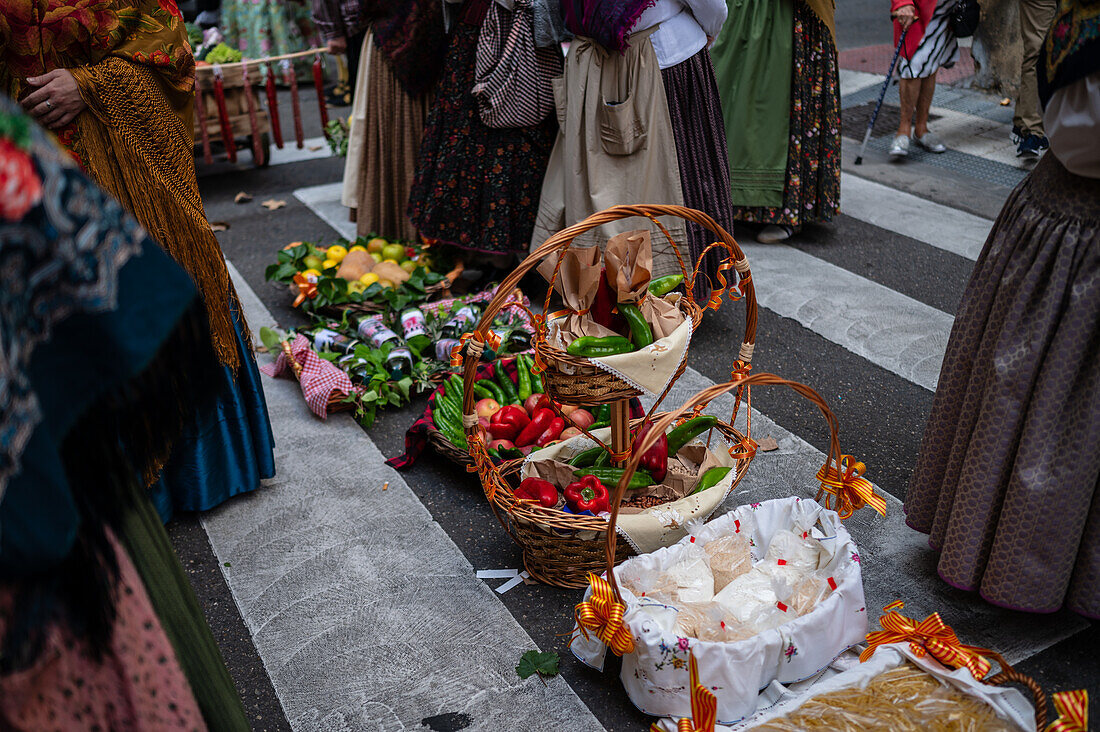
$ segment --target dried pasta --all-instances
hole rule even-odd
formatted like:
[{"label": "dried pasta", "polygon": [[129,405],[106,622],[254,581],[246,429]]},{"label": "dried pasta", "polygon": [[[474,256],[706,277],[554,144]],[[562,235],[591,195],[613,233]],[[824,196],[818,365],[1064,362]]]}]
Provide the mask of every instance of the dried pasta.
[{"label": "dried pasta", "polygon": [[943,684],[909,662],[873,678],[865,688],[853,687],[815,696],[782,718],[773,719],[751,729],[761,732],[799,732],[819,730],[834,732],[864,732],[868,730],[880,730],[894,732],[1016,732],[1013,725],[997,716],[990,706],[952,687]]}]

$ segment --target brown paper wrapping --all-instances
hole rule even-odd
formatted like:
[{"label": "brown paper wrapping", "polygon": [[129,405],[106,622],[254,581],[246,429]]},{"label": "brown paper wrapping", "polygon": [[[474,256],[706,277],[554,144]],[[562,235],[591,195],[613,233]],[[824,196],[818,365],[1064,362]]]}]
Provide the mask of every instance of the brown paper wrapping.
[{"label": "brown paper wrapping", "polygon": [[[550,324],[549,341],[563,348],[577,338],[585,336],[602,337],[618,335],[611,330],[599,325],[586,314],[582,314],[592,306],[599,286],[601,271],[601,250],[597,247],[578,248],[572,246],[562,254],[561,266],[553,287],[560,294],[565,305],[572,313]],[[537,271],[550,283],[558,258],[551,255],[538,266]]]},{"label": "brown paper wrapping", "polygon": [[617,296],[617,302],[637,303],[647,296],[652,273],[653,260],[650,232],[646,230],[637,230],[614,235],[606,244],[604,256],[608,282]]}]

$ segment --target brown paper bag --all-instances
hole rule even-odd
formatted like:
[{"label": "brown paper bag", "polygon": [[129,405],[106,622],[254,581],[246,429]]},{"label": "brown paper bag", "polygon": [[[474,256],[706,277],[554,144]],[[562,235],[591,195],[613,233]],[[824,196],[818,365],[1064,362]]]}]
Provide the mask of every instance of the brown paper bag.
[{"label": "brown paper bag", "polygon": [[636,230],[613,236],[606,244],[604,257],[608,283],[617,296],[617,302],[637,303],[648,295],[648,288],[652,275],[652,246],[649,230]]},{"label": "brown paper bag", "polygon": [[[577,338],[586,336],[601,337],[616,335],[613,331],[597,324],[590,316],[580,314],[592,306],[599,286],[601,271],[601,250],[597,247],[578,248],[573,246],[562,254],[562,263],[553,287],[561,296],[566,307],[573,312],[564,317],[549,323],[549,340],[551,344],[563,348]],[[537,271],[549,282],[552,278],[558,260],[557,256],[549,256],[538,266]]]}]

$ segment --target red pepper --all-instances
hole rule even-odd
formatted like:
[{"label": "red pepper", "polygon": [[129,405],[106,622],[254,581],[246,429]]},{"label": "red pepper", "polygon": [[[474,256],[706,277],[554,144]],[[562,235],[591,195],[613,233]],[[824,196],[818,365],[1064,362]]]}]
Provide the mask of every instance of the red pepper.
[{"label": "red pepper", "polygon": [[269,63],[266,66],[266,77],[265,86],[268,105],[268,109],[271,131],[276,146],[279,150],[283,148],[283,141],[281,129],[281,122],[279,116],[276,84],[274,71]]},{"label": "red pepper", "polygon": [[513,441],[531,421],[523,408],[515,405],[508,405],[495,412],[490,420],[489,430],[495,439],[504,439]]},{"label": "red pepper", "polygon": [[324,85],[323,62],[320,54],[316,54],[313,66],[313,76],[318,100],[322,131],[327,139],[329,133],[327,129],[328,119],[327,109],[324,91]]},{"label": "red pepper", "polygon": [[556,417],[552,410],[543,408],[535,411],[534,415],[527,426],[522,430],[514,441],[515,445],[522,448],[528,445],[533,445],[538,439],[550,426],[553,421]]},{"label": "red pepper", "polygon": [[252,144],[254,163],[259,166],[264,165],[264,153],[258,121],[257,106],[252,87],[248,65],[242,65],[242,73],[243,89],[246,100]]},{"label": "red pepper", "polygon": [[235,142],[231,122],[228,114],[221,68],[215,64],[214,69],[215,78],[214,83],[214,91],[222,137],[222,141],[227,153],[229,163],[236,163],[237,159]]},{"label": "red pepper", "polygon": [[[638,465],[649,472],[656,483],[661,483],[667,474],[668,452],[668,440],[666,435],[661,435],[657,442],[643,454]],[[647,423],[637,432],[633,442],[633,446],[638,445],[654,425]]]},{"label": "red pepper", "polygon": [[195,84],[195,92],[196,104],[200,125],[200,133],[204,162],[205,164],[209,165],[213,162],[210,138],[207,126],[207,117],[204,90],[201,83],[202,75],[196,73]]},{"label": "red pepper", "polygon": [[528,477],[522,481],[515,493],[516,497],[522,500],[529,500],[538,501],[541,506],[549,508],[556,506],[559,498],[557,488],[548,481],[533,477]]},{"label": "red pepper", "polygon": [[548,428],[540,435],[536,441],[537,447],[544,447],[549,443],[557,439],[565,428],[565,421],[559,417],[554,417],[551,422]]},{"label": "red pepper", "polygon": [[564,496],[570,508],[577,512],[588,510],[594,514],[609,511],[609,495],[608,490],[594,475],[585,475],[579,480],[569,484],[564,491]]},{"label": "red pepper", "polygon": [[284,78],[290,89],[295,132],[296,145],[298,149],[304,148],[304,134],[302,124],[302,120],[296,73],[289,61],[284,59],[281,63],[283,64]]}]

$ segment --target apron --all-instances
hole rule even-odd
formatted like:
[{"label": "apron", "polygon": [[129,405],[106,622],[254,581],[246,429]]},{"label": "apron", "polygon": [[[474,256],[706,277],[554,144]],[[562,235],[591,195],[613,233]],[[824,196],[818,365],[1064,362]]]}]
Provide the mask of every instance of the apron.
[{"label": "apron", "polygon": [[[673,131],[658,61],[649,38],[655,27],[631,35],[631,45],[623,54],[609,52],[590,39],[577,36],[568,53],[563,76],[552,79],[560,131],[549,160],[531,245],[533,250],[553,234],[605,208],[622,204],[684,204]],[[615,234],[649,227],[651,231],[654,277],[681,272],[675,252],[659,229],[646,219],[627,218],[592,229],[574,239],[577,246],[602,246]],[[679,247],[690,275],[691,265],[685,220],[677,217],[660,218]]]}]

